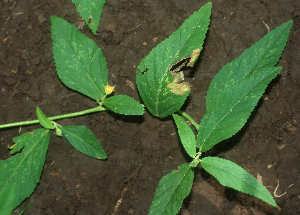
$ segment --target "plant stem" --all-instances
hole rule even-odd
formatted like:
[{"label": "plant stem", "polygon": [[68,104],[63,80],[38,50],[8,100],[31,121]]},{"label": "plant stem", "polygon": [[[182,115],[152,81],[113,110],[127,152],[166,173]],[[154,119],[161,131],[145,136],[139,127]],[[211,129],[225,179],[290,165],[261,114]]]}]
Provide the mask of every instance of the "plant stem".
[{"label": "plant stem", "polygon": [[190,121],[192,125],[196,128],[197,132],[199,129],[199,124],[197,123],[196,122],[193,118],[188,115],[188,114],[181,110],[176,111]]},{"label": "plant stem", "polygon": [[[47,118],[51,121],[60,119],[67,118],[84,115],[90,113],[104,111],[109,110],[109,109],[104,107],[98,106],[97,107],[89,109],[86,110],[73,113],[65,114],[52,117]],[[30,120],[32,121],[27,121],[12,123],[0,125],[0,129],[5,128],[18,126],[27,125],[35,124],[39,123],[39,120]]]}]

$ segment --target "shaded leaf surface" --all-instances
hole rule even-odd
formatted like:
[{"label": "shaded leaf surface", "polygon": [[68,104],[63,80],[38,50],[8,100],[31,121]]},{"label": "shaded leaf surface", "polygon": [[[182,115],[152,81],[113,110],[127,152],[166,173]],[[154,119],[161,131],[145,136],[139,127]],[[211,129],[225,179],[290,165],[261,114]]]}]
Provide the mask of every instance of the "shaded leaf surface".
[{"label": "shaded leaf surface", "polygon": [[196,155],[196,142],[194,133],[190,127],[184,120],[182,117],[176,114],[174,114],[172,115],[175,121],[175,123],[177,127],[179,136],[183,146],[186,151],[191,157],[195,157]]},{"label": "shaded leaf surface", "polygon": [[201,164],[204,169],[212,175],[223,185],[234,189],[254,196],[261,199],[266,202],[276,207],[276,203],[274,199],[267,189],[255,178],[245,170],[241,167],[236,164],[235,163],[225,159],[214,157],[206,157],[202,159]]},{"label": "shaded leaf surface", "polygon": [[91,157],[98,159],[104,159],[108,157],[98,141],[90,130],[83,126],[63,126],[61,129],[63,134],[73,147],[80,152]]},{"label": "shaded leaf surface", "polygon": [[105,0],[72,0],[72,1],[75,5],[78,12],[81,14],[82,18],[95,35],[99,24],[103,6],[105,2]]},{"label": "shaded leaf surface", "polygon": [[140,105],[137,101],[130,97],[125,95],[116,95],[105,99],[102,104],[104,105],[112,111],[118,113],[118,114],[131,115],[143,115],[144,111],[144,109],[141,104]]},{"label": "shaded leaf surface", "polygon": [[6,186],[1,190],[0,195],[0,211],[2,215],[11,215],[14,208],[14,200],[16,196],[15,184],[11,184]]},{"label": "shaded leaf surface", "polygon": [[102,52],[93,41],[84,35],[77,31],[76,27],[72,25],[60,18],[55,16],[51,16],[51,26],[53,46],[53,54],[58,76],[64,84],[70,88],[86,95],[95,100],[100,100],[105,94],[105,88],[108,84],[107,66]]},{"label": "shaded leaf surface", "polygon": [[208,28],[210,18],[212,3],[208,3],[196,12],[177,29],[172,35],[154,48],[142,61],[138,67],[139,71],[137,71],[136,80],[139,93],[147,109],[155,116],[162,118],[167,116],[175,112],[180,109],[189,93],[189,90],[182,95],[174,94],[171,89],[166,86],[174,80],[169,70],[172,64],[179,60],[192,54],[194,50],[198,49],[201,51],[206,32]]},{"label": "shaded leaf surface", "polygon": [[11,154],[18,153],[10,158],[5,160],[0,160],[0,173],[1,171],[0,180],[0,198],[1,200],[5,194],[6,195],[10,193],[4,191],[10,187],[11,191],[15,190],[13,205],[13,208],[15,208],[33,192],[38,182],[39,182],[45,159],[50,137],[49,131],[41,128],[30,133],[26,133],[13,139],[16,144],[13,147]]},{"label": "shaded leaf surface", "polygon": [[155,193],[154,199],[152,202],[149,214],[154,215],[164,215],[177,214],[181,207],[183,201],[189,194],[192,187],[194,176],[194,172],[189,163],[185,163],[178,167],[178,170],[174,170],[170,173],[162,178],[159,183]]},{"label": "shaded leaf surface", "polygon": [[280,67],[273,67],[278,61],[285,46],[292,24],[292,20],[278,27],[269,33],[262,39],[244,52],[240,57],[225,66],[214,78],[208,90],[206,103],[207,111],[201,122],[198,134],[197,144],[201,151],[207,151],[219,142],[232,136],[243,127],[260,98],[271,80],[277,76],[281,69]]}]

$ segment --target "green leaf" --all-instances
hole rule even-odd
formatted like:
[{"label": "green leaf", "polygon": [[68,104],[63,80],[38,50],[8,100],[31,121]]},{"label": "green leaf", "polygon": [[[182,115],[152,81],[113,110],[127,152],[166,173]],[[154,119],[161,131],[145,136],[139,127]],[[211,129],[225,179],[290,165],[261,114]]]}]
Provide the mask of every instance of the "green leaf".
[{"label": "green leaf", "polygon": [[142,105],[137,102],[137,101],[130,97],[125,95],[116,95],[105,99],[102,104],[104,105],[112,111],[119,114],[130,115],[143,115],[144,111],[144,109]]},{"label": "green leaf", "polygon": [[92,40],[77,31],[76,27],[70,24],[64,20],[55,16],[51,16],[51,26],[53,46],[53,55],[58,75],[62,82],[70,88],[86,95],[95,100],[99,100],[105,96],[105,88],[108,84],[107,65],[102,52]]},{"label": "green leaf", "polygon": [[57,127],[56,128],[56,135],[62,137],[63,136],[62,133],[61,128]]},{"label": "green leaf", "polygon": [[245,170],[241,167],[236,164],[235,163],[225,159],[214,157],[206,157],[202,159],[201,164],[204,169],[212,175],[223,185],[234,189],[254,196],[261,199],[275,207],[277,206],[275,200],[266,188],[255,178]]},{"label": "green leaf", "polygon": [[44,128],[49,129],[54,129],[55,127],[51,122],[42,111],[38,106],[36,109],[36,111],[37,117],[40,123]]},{"label": "green leaf", "polygon": [[99,24],[100,18],[102,11],[103,6],[105,2],[105,0],[72,0],[72,1],[75,5],[78,12],[81,14],[82,18],[92,31],[95,35]]},{"label": "green leaf", "polygon": [[173,116],[175,123],[177,127],[179,136],[184,147],[184,148],[189,155],[194,158],[196,155],[196,142],[194,133],[190,127],[184,120],[183,118],[176,114],[171,115]]},{"label": "green leaf", "polygon": [[[0,210],[1,214],[6,215],[11,215],[14,208],[14,200],[16,197],[16,195],[15,184],[11,184],[6,186],[1,190],[0,195]],[[1,164],[1,160],[0,162]]]},{"label": "green leaf", "polygon": [[225,89],[222,94],[217,95],[217,99],[214,108],[203,116],[200,126],[197,139],[197,144],[201,151],[203,152],[208,150],[221,141],[230,137],[240,130],[246,122],[270,81],[280,72],[281,68],[272,67],[274,68],[268,68],[256,76],[253,76],[242,81]]},{"label": "green leaf", "polygon": [[[138,68],[136,79],[138,90],[143,102],[152,115],[162,118],[174,113],[181,108],[190,92],[190,88],[189,83],[183,82],[183,74],[180,68],[184,65],[189,66],[193,66],[199,55],[202,47],[209,24],[212,4],[208,3],[196,12],[187,20],[168,38],[154,48],[141,62]],[[172,64],[176,64],[178,70],[173,68]]]},{"label": "green leaf", "polygon": [[107,157],[106,153],[105,152],[98,141],[90,130],[83,126],[65,126],[61,127],[63,134],[73,147],[80,152],[91,157],[98,159],[106,159]]},{"label": "green leaf", "polygon": [[185,163],[178,167],[178,169],[173,171],[167,175],[162,178],[159,183],[155,193],[154,199],[152,202],[149,214],[154,215],[164,215],[177,214],[181,207],[183,201],[189,194],[192,187],[194,176],[194,172],[189,163]]},{"label": "green leaf", "polygon": [[[33,192],[37,184],[40,180],[41,172],[42,172],[48,147],[50,136],[49,130],[45,130],[44,128],[41,128],[29,133],[26,133],[13,139],[16,144],[15,144],[11,153],[12,154],[19,153],[5,160],[0,160],[0,199],[4,199],[9,193],[14,196],[12,204],[14,209]],[[13,191],[13,186],[15,186],[15,193],[11,194]],[[6,192],[7,189],[11,191]]]},{"label": "green leaf", "polygon": [[278,61],[285,46],[292,24],[292,20],[278,27],[274,30],[270,32],[263,38],[244,52],[240,57],[223,67],[219,73],[214,78],[208,90],[206,102],[207,111],[201,122],[197,139],[197,145],[202,152],[208,150],[218,143],[232,136],[242,128],[246,122],[257,103],[263,94],[267,86],[277,75],[282,68],[274,66]]}]

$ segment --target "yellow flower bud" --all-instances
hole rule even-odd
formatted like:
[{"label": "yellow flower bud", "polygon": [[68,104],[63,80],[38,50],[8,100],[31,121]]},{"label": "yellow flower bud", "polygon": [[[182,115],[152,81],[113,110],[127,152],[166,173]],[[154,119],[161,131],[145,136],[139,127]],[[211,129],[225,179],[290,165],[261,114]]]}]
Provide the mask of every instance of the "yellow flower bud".
[{"label": "yellow flower bud", "polygon": [[111,94],[114,90],[114,87],[113,87],[109,85],[105,87],[105,91],[106,95],[107,95]]}]

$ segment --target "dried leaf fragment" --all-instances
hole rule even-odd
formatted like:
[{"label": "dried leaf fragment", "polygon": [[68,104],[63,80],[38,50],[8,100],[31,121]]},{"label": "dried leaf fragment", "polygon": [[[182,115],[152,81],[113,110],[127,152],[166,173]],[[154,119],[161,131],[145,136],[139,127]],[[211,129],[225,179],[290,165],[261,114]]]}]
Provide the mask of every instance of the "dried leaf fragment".
[{"label": "dried leaf fragment", "polygon": [[184,76],[182,72],[178,73],[172,82],[167,84],[167,87],[173,90],[171,92],[177,95],[184,95],[190,88],[190,87],[189,83],[185,82],[180,82],[184,80]]},{"label": "dried leaf fragment", "polygon": [[125,80],[127,86],[128,86],[133,90],[135,90],[135,86],[133,82],[129,80]]},{"label": "dried leaf fragment", "polygon": [[167,83],[167,87],[173,90],[171,92],[177,95],[184,95],[190,88],[190,86],[188,82],[182,82],[184,79],[184,75],[181,69],[186,66],[193,67],[200,54],[200,50],[199,48],[192,51],[194,52],[190,55],[182,58],[170,66],[169,70],[171,74],[173,78],[174,77],[173,81],[171,83]]},{"label": "dried leaf fragment", "polygon": [[184,57],[172,64],[169,70],[173,77],[181,70],[184,66],[193,67],[200,54],[200,48],[193,50],[192,54],[186,57]]},{"label": "dried leaf fragment", "polygon": [[193,67],[194,65],[194,64],[198,58],[200,54],[200,49],[199,48],[192,51],[194,52],[190,55],[190,59],[187,65],[188,66]]}]

